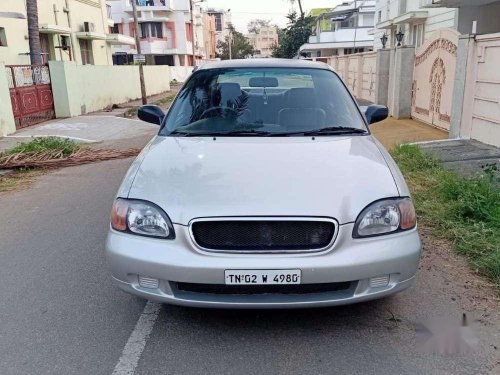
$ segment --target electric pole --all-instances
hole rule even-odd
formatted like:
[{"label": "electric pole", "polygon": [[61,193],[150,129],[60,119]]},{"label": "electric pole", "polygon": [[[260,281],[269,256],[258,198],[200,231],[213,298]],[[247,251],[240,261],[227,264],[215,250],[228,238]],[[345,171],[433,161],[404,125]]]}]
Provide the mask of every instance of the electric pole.
[{"label": "electric pole", "polygon": [[[139,26],[138,17],[137,4],[137,0],[132,0],[133,15],[135,28],[135,38],[137,53],[138,55],[142,55],[141,50],[140,40],[139,31],[140,33]],[[143,62],[139,60],[139,67],[140,85],[141,91],[142,105],[147,104],[146,88],[145,87],[144,75]]]},{"label": "electric pole", "polygon": [[233,25],[229,24],[229,33],[228,37],[229,37],[228,43],[229,51],[229,60],[233,59],[232,58],[232,26]]},{"label": "electric pole", "polygon": [[196,64],[195,42],[195,34],[194,27],[195,29],[194,21],[193,2],[193,0],[190,0],[190,11],[191,23],[192,43],[192,50],[193,62],[193,66],[197,65]]}]

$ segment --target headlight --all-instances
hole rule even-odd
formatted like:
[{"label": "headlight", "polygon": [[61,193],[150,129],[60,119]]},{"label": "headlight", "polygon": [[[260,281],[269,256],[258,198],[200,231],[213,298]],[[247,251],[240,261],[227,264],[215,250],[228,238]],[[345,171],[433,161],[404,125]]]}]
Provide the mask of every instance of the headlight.
[{"label": "headlight", "polygon": [[416,213],[411,199],[407,198],[396,198],[394,199],[387,199],[375,202],[370,205],[361,212],[356,221],[353,232],[353,237],[357,238],[374,236],[412,229],[416,226]]},{"label": "headlight", "polygon": [[132,200],[117,198],[114,203],[111,214],[111,224],[112,228],[118,231],[127,232],[145,236],[168,239],[175,239],[175,233],[171,221],[163,210],[154,204],[149,202],[138,200]]}]

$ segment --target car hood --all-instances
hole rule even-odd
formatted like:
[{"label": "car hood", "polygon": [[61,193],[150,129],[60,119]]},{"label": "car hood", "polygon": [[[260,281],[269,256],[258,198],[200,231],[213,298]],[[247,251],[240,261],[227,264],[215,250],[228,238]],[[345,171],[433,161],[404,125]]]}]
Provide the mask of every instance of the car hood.
[{"label": "car hood", "polygon": [[336,218],[340,224],[354,221],[364,207],[372,202],[382,198],[398,196],[398,190],[388,165],[371,136],[351,136],[347,137],[284,137],[275,138],[257,137],[157,137],[142,156],[143,159],[131,184],[128,197],[150,201],[162,207],[174,223],[187,225],[193,218],[231,216],[311,216]]}]

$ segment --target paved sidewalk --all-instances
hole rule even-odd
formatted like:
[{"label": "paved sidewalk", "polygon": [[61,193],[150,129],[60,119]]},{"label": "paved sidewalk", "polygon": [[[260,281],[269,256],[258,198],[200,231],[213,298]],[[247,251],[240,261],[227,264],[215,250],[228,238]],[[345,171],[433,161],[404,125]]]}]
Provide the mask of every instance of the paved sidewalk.
[{"label": "paved sidewalk", "polygon": [[496,165],[500,171],[500,148],[496,147],[472,140],[449,140],[445,141],[439,141],[419,144],[421,149],[431,154],[442,162],[444,167],[455,171],[462,176],[473,176],[484,173],[484,167],[488,165]]},{"label": "paved sidewalk", "polygon": [[92,116],[88,115],[73,118],[54,120],[35,126],[19,130],[18,132],[0,139],[0,152],[11,147],[20,142],[27,142],[34,137],[52,136],[65,137],[79,142],[101,147],[127,148],[132,147],[141,147],[158,132],[159,127],[155,125],[132,119],[128,119],[111,115],[107,116]]},{"label": "paved sidewalk", "polygon": [[374,135],[388,150],[400,144],[405,143],[440,140],[448,139],[448,133],[431,126],[416,121],[411,119],[405,119],[397,120],[391,117],[384,121],[370,126],[370,129]]}]

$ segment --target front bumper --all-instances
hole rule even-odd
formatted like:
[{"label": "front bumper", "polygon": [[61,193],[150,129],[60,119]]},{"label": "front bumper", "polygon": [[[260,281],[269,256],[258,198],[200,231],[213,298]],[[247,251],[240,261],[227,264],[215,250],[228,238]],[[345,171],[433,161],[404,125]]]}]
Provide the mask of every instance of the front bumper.
[{"label": "front bumper", "polygon": [[[122,233],[110,230],[106,244],[106,252],[115,283],[122,289],[133,294],[149,299],[172,304],[201,307],[247,308],[287,308],[340,305],[380,298],[402,291],[410,286],[418,268],[421,245],[417,230],[366,239],[352,239],[353,224],[340,225],[336,241],[329,249],[318,253],[286,254],[260,254],[256,255],[212,253],[202,251],[195,246],[190,237],[188,227],[175,224],[176,240],[159,240]],[[177,283],[214,284],[224,285],[224,271],[228,269],[302,269],[302,284],[342,283],[350,281],[350,288],[329,292],[298,294],[274,294],[228,295],[188,292],[176,288]],[[138,281],[139,275],[159,279],[159,286],[155,288],[145,288],[140,286]],[[389,276],[389,282],[385,285],[372,285],[370,279],[384,276]]]}]

